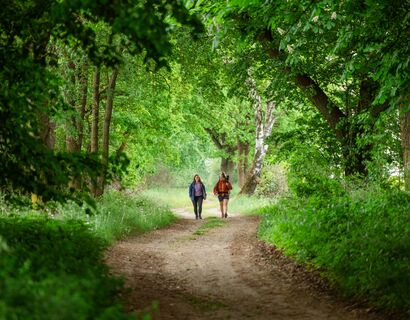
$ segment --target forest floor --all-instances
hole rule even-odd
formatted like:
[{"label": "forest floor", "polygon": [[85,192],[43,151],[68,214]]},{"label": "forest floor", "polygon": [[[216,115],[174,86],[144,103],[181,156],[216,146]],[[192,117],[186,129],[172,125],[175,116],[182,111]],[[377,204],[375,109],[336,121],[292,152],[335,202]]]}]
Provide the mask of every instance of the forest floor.
[{"label": "forest floor", "polygon": [[[128,238],[118,242],[109,249],[106,260],[113,274],[124,277],[127,290],[122,295],[128,311],[141,310],[152,311],[155,319],[286,319],[341,319],[348,320],[352,319],[369,320],[383,318],[364,308],[340,299],[313,273],[307,273],[304,269],[260,241],[256,237],[258,217],[231,214],[220,227],[205,229],[200,227],[215,217],[220,217],[215,199],[204,203],[204,220],[195,220],[191,208],[182,208],[173,210],[181,218],[167,228]],[[158,311],[154,311],[153,302],[158,305]]]}]

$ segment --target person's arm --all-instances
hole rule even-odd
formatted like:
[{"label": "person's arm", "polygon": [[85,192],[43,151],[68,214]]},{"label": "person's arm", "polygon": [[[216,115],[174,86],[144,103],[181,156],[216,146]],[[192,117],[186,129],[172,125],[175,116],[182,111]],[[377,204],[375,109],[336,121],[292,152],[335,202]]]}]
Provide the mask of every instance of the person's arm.
[{"label": "person's arm", "polygon": [[218,181],[214,187],[213,192],[216,196],[218,193],[218,183],[219,183]]},{"label": "person's arm", "polygon": [[193,196],[192,183],[189,185],[189,196],[192,200]]},{"label": "person's arm", "polygon": [[206,189],[204,184],[202,184],[203,192],[203,199],[205,200],[207,195],[206,194]]},{"label": "person's arm", "polygon": [[233,188],[231,183],[230,183],[228,180],[227,185],[228,190],[232,190],[232,188]]}]

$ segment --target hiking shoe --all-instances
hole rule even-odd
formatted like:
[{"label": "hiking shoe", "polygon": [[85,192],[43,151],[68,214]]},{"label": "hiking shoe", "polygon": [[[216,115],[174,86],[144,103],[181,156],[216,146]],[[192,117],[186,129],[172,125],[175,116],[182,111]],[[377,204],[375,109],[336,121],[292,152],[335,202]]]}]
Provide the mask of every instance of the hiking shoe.
[{"label": "hiking shoe", "polygon": [[228,216],[228,214],[226,212],[224,217],[227,218]]}]

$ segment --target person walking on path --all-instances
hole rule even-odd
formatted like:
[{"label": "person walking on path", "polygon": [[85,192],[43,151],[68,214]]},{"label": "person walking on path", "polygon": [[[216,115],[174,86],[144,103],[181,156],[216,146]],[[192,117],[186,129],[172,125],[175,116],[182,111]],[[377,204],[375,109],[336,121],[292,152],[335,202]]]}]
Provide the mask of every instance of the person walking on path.
[{"label": "person walking on path", "polygon": [[189,196],[193,204],[194,208],[195,218],[198,219],[202,219],[202,206],[203,202],[206,198],[206,190],[205,186],[202,182],[200,177],[197,173],[194,177],[193,182],[190,184],[189,189]]},{"label": "person walking on path", "polygon": [[219,180],[214,187],[213,191],[216,196],[217,194],[220,205],[221,214],[221,218],[227,218],[228,216],[227,211],[228,207],[229,197],[230,190],[232,190],[232,186],[230,182],[229,181],[229,176],[224,172],[222,172]]}]

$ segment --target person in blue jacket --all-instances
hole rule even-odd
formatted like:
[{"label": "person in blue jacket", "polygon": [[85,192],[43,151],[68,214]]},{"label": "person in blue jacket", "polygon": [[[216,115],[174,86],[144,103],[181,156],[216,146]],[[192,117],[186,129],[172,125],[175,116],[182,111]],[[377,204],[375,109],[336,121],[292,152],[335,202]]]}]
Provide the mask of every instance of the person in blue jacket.
[{"label": "person in blue jacket", "polygon": [[200,177],[197,173],[194,177],[193,182],[190,184],[189,189],[189,196],[192,202],[194,207],[194,211],[196,219],[202,219],[202,206],[203,202],[206,198],[206,190],[205,186],[202,182]]}]

